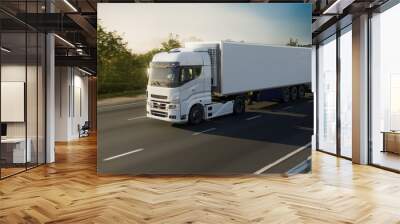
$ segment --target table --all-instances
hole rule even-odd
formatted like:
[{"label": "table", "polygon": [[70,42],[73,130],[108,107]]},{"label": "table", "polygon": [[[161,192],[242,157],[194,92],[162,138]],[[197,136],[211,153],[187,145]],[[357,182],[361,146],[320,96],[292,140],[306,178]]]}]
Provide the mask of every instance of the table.
[{"label": "table", "polygon": [[380,133],[383,133],[383,148],[382,152],[390,152],[398,154],[400,154],[400,131],[384,131]]}]

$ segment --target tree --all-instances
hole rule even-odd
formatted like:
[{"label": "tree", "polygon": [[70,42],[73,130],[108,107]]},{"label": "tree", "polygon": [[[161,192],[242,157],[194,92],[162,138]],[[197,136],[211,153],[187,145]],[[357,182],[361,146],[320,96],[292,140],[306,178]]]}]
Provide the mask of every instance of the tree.
[{"label": "tree", "polygon": [[309,47],[309,48],[313,45],[309,44],[303,45],[299,43],[298,39],[296,39],[290,38],[288,43],[286,44],[287,46],[302,47]]},{"label": "tree", "polygon": [[296,46],[294,47],[300,46],[298,40],[299,39],[296,39],[290,38],[288,44],[287,42],[287,46]]},{"label": "tree", "polygon": [[143,54],[135,54],[127,47],[127,43],[123,41],[122,37],[115,32],[107,32],[99,23],[97,30],[97,55],[98,63],[98,94],[101,99],[104,96],[119,96],[126,95],[133,92],[136,93],[144,92],[147,84],[147,69],[151,60],[156,53],[163,51],[168,51],[182,46],[178,39],[178,35],[170,34],[167,40],[161,43],[161,47],[153,49]]},{"label": "tree", "polygon": [[152,59],[154,55],[160,52],[167,52],[173,49],[182,47],[182,45],[178,38],[180,37],[178,35],[174,35],[171,33],[170,33],[167,40],[161,43],[161,48],[156,48],[149,51],[145,53],[140,55],[140,57],[142,60],[144,64],[148,65]]},{"label": "tree", "polygon": [[171,49],[178,48],[182,47],[181,43],[179,41],[179,36],[174,34],[170,33],[168,39],[165,41],[161,43],[162,49],[160,50],[165,51],[170,51]]},{"label": "tree", "polygon": [[127,44],[116,32],[107,32],[100,24],[97,29],[97,36],[98,82],[98,95],[120,92],[124,92],[142,89],[144,90],[147,80],[145,68],[143,62],[138,55],[134,54],[128,49]]}]

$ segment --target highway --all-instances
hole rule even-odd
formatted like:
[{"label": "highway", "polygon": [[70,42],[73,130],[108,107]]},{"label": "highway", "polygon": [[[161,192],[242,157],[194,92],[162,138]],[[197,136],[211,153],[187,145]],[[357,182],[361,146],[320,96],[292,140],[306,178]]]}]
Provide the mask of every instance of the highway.
[{"label": "highway", "polygon": [[98,172],[108,174],[129,174],[133,175],[148,174],[163,174],[184,175],[189,174],[206,175],[256,174],[279,173],[295,173],[309,170],[311,150],[309,144],[311,140],[313,121],[313,102],[311,97],[294,102],[284,103],[259,102],[249,106],[243,115],[229,115],[204,122],[197,126],[179,125],[146,118],[145,101],[140,101],[126,104],[98,107]]}]

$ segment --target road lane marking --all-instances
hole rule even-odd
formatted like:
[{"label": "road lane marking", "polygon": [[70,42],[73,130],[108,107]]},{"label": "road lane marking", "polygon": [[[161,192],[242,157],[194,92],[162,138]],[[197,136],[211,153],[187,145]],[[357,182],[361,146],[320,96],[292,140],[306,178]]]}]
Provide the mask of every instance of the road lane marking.
[{"label": "road lane marking", "polygon": [[212,131],[217,129],[215,128],[211,128],[206,130],[198,132],[192,134],[193,136],[201,134],[207,132]]},{"label": "road lane marking", "polygon": [[146,118],[146,116],[139,116],[137,117],[129,118],[128,121],[139,119]]},{"label": "road lane marking", "polygon": [[313,131],[313,128],[306,127],[300,126],[296,126],[297,129],[309,131]]},{"label": "road lane marking", "polygon": [[262,116],[263,115],[257,115],[252,117],[246,118],[247,121],[251,120],[256,119]]},{"label": "road lane marking", "polygon": [[136,149],[125,153],[120,154],[115,156],[109,157],[103,160],[103,161],[107,161],[122,157],[127,155],[142,151],[145,149],[142,148],[138,148],[140,149]]},{"label": "road lane marking", "polygon": [[282,162],[286,160],[294,155],[311,146],[311,142],[310,142],[305,145],[288,154],[283,157],[282,157],[274,162],[260,169],[253,173],[256,174],[258,174],[256,175],[263,173],[269,169]]},{"label": "road lane marking", "polygon": [[306,117],[309,115],[295,113],[280,111],[263,111],[263,113],[271,114],[276,115],[283,115],[287,116],[300,117]]}]

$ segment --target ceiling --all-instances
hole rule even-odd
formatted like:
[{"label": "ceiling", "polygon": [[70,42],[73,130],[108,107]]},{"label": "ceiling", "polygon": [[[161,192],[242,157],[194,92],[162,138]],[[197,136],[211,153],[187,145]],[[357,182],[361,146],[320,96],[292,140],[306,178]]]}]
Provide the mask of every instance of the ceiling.
[{"label": "ceiling", "polygon": [[[25,55],[25,31],[32,32],[53,32],[56,34],[55,43],[56,65],[78,66],[94,74],[96,73],[96,52],[97,0],[47,0],[47,6],[45,0],[26,1],[10,0],[1,0],[0,5],[0,22],[2,31],[3,45],[12,50],[5,58],[15,61],[23,55]],[[36,48],[35,46],[28,44],[27,50],[29,59],[31,57],[30,52],[34,52]]]}]

